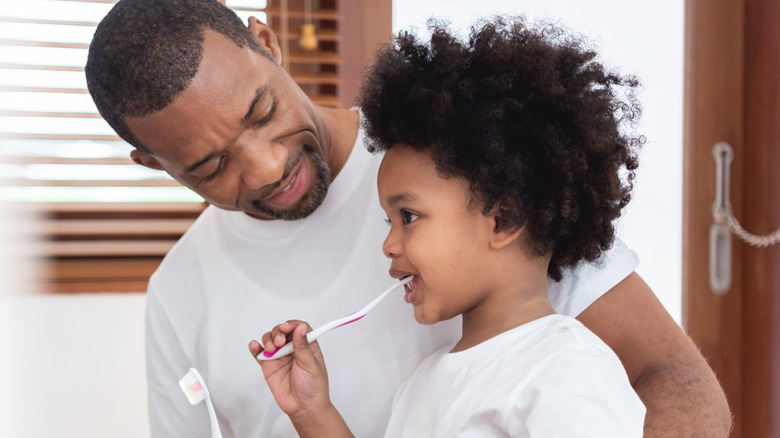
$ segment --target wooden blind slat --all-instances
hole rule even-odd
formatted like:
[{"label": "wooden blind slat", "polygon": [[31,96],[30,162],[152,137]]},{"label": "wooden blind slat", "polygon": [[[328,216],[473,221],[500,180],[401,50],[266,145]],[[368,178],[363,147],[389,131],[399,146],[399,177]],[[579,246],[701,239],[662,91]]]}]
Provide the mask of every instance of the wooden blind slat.
[{"label": "wooden blind slat", "polygon": [[82,157],[76,158],[41,156],[5,156],[1,158],[3,163],[10,164],[91,164],[114,165],[132,165],[135,163],[128,157],[118,158],[94,158]]},{"label": "wooden blind slat", "polygon": [[19,232],[37,236],[62,236],[81,237],[86,240],[93,236],[137,236],[141,235],[148,236],[155,235],[166,236],[183,234],[193,222],[193,218],[185,219],[162,218],[154,219],[146,218],[142,219],[44,219],[32,220],[20,225]]},{"label": "wooden blind slat", "polygon": [[341,63],[341,60],[335,52],[315,52],[311,53],[291,51],[289,58],[291,64],[297,63],[316,64],[337,65]]},{"label": "wooden blind slat", "polygon": [[[317,29],[316,34],[318,41],[329,41],[336,42],[341,41],[341,37],[339,33],[331,30],[325,30]],[[298,29],[294,29],[288,33],[288,39],[296,40],[297,41],[300,37],[300,33]],[[281,37],[279,34],[277,37]]]},{"label": "wooden blind slat", "polygon": [[60,48],[83,49],[88,49],[90,44],[82,43],[69,43],[46,41],[33,41],[9,39],[0,39],[0,45],[15,46],[28,46],[39,47]]},{"label": "wooden blind slat", "polygon": [[178,239],[172,239],[168,241],[151,240],[81,241],[62,241],[44,242],[32,241],[19,248],[19,256],[28,257],[86,257],[139,256],[164,256],[171,249]]},{"label": "wooden blind slat", "polygon": [[79,26],[96,27],[98,24],[98,22],[90,21],[65,21],[57,20],[35,19],[14,17],[0,16],[0,22],[28,24],[60,25],[69,26]]},{"label": "wooden blind slat", "polygon": [[131,180],[127,181],[121,180],[50,180],[28,179],[6,179],[0,178],[0,186],[38,186],[53,187],[57,186],[62,187],[159,187],[174,187],[181,185],[174,180],[166,179]]},{"label": "wooden blind slat", "polygon": [[49,88],[37,87],[15,86],[0,85],[0,91],[24,92],[47,93],[63,93],[84,94],[88,94],[88,90],[85,88]]},{"label": "wooden blind slat", "polygon": [[179,214],[185,214],[195,218],[206,207],[206,203],[198,202],[166,203],[156,202],[115,202],[103,203],[83,202],[53,203],[41,202],[18,202],[10,203],[4,203],[4,211],[13,212],[26,216],[52,214],[74,214],[87,215],[106,212],[118,214],[128,214],[151,213],[164,215]]},{"label": "wooden blind slat", "polygon": [[310,74],[306,75],[302,74],[296,74],[292,75],[293,80],[300,84],[326,84],[339,85],[339,79],[338,75],[330,73],[321,73],[319,74]]},{"label": "wooden blind slat", "polygon": [[39,70],[52,71],[65,71],[80,72],[84,72],[84,67],[72,66],[62,66],[46,65],[26,64],[6,63],[0,62],[0,68],[9,69]]},{"label": "wooden blind slat", "polygon": [[[338,11],[329,9],[312,9],[311,14],[311,18],[314,20],[322,20],[339,21],[339,15]],[[287,10],[287,14],[289,18],[303,19],[305,16],[305,10],[300,8],[289,7]],[[271,16],[277,17],[281,16],[281,9],[277,7],[266,7],[258,10],[262,11]]]},{"label": "wooden blind slat", "polygon": [[78,280],[97,277],[102,279],[141,278],[150,274],[160,264],[160,259],[156,257],[139,257],[135,258],[125,258],[120,260],[114,259],[98,258],[90,259],[86,258],[77,260],[71,259],[64,259],[50,269],[42,270],[39,275],[46,280],[56,279],[61,280]]},{"label": "wooden blind slat", "polygon": [[45,112],[23,111],[4,110],[0,110],[0,116],[7,116],[14,117],[12,116],[25,117],[53,117],[76,118],[101,118],[100,113],[68,112]]},{"label": "wooden blind slat", "polygon": [[0,132],[0,138],[15,139],[46,140],[64,140],[71,141],[86,140],[102,142],[103,141],[121,141],[121,138],[115,135],[98,135],[92,134],[88,135],[72,134],[38,134],[16,133],[8,133]]}]

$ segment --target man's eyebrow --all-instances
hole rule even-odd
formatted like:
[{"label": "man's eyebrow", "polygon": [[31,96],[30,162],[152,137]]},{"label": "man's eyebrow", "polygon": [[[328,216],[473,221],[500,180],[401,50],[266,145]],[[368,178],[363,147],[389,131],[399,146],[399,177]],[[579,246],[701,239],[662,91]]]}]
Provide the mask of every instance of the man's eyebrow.
[{"label": "man's eyebrow", "polygon": [[216,154],[216,152],[212,152],[200,160],[190,165],[185,168],[185,173],[190,173],[197,169],[200,166],[212,159]]},{"label": "man's eyebrow", "polygon": [[387,199],[387,203],[392,206],[397,204],[403,201],[410,202],[417,201],[421,198],[419,196],[413,193],[400,193],[391,196]]},{"label": "man's eyebrow", "polygon": [[[267,87],[263,86],[257,89],[254,97],[250,104],[249,108],[245,116],[241,120],[242,125],[247,122],[253,114],[255,106],[259,101],[265,94],[267,90]],[[275,104],[274,107],[275,110]]]}]

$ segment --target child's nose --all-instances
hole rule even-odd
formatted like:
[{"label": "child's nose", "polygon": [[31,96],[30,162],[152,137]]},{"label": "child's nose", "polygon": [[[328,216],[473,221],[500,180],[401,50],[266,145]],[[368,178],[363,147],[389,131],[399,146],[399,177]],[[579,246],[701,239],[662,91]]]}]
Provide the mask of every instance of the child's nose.
[{"label": "child's nose", "polygon": [[402,252],[400,243],[392,227],[383,243],[382,247],[384,255],[388,258],[392,259],[398,257]]}]

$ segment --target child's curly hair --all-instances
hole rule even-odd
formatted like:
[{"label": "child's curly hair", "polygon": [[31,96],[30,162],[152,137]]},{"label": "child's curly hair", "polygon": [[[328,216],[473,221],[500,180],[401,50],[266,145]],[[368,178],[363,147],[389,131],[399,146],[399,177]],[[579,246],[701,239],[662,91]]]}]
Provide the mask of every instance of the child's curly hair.
[{"label": "child's curly hair", "polygon": [[559,282],[562,268],[575,267],[581,260],[594,261],[615,241],[614,222],[630,199],[638,150],[645,139],[625,130],[634,127],[642,111],[634,93],[638,79],[608,71],[581,40],[550,24],[530,29],[522,17],[498,18],[473,28],[468,42],[458,40],[443,24],[430,20],[431,39],[428,45],[409,32],[400,32],[393,45],[381,49],[362,87],[360,100],[371,151],[385,151],[399,143],[430,152],[441,176],[466,178],[485,215],[496,213],[498,230],[525,226],[537,255],[552,254],[547,275]]}]

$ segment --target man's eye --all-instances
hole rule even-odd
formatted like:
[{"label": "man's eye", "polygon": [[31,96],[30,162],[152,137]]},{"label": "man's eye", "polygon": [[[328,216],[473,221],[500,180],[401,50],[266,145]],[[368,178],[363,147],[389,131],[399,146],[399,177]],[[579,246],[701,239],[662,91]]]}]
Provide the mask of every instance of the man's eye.
[{"label": "man's eye", "polygon": [[408,211],[402,211],[402,216],[403,222],[404,224],[408,224],[416,220],[419,216],[415,214]]},{"label": "man's eye", "polygon": [[268,111],[268,113],[259,120],[254,123],[254,128],[260,128],[268,124],[273,118],[275,114],[277,107],[277,102],[275,98],[271,103],[271,107]]},{"label": "man's eye", "polygon": [[203,180],[208,181],[210,181],[217,177],[221,172],[224,166],[224,164],[226,160],[225,159],[221,157],[222,158],[218,158],[217,166],[214,172],[204,177],[203,176]]}]

